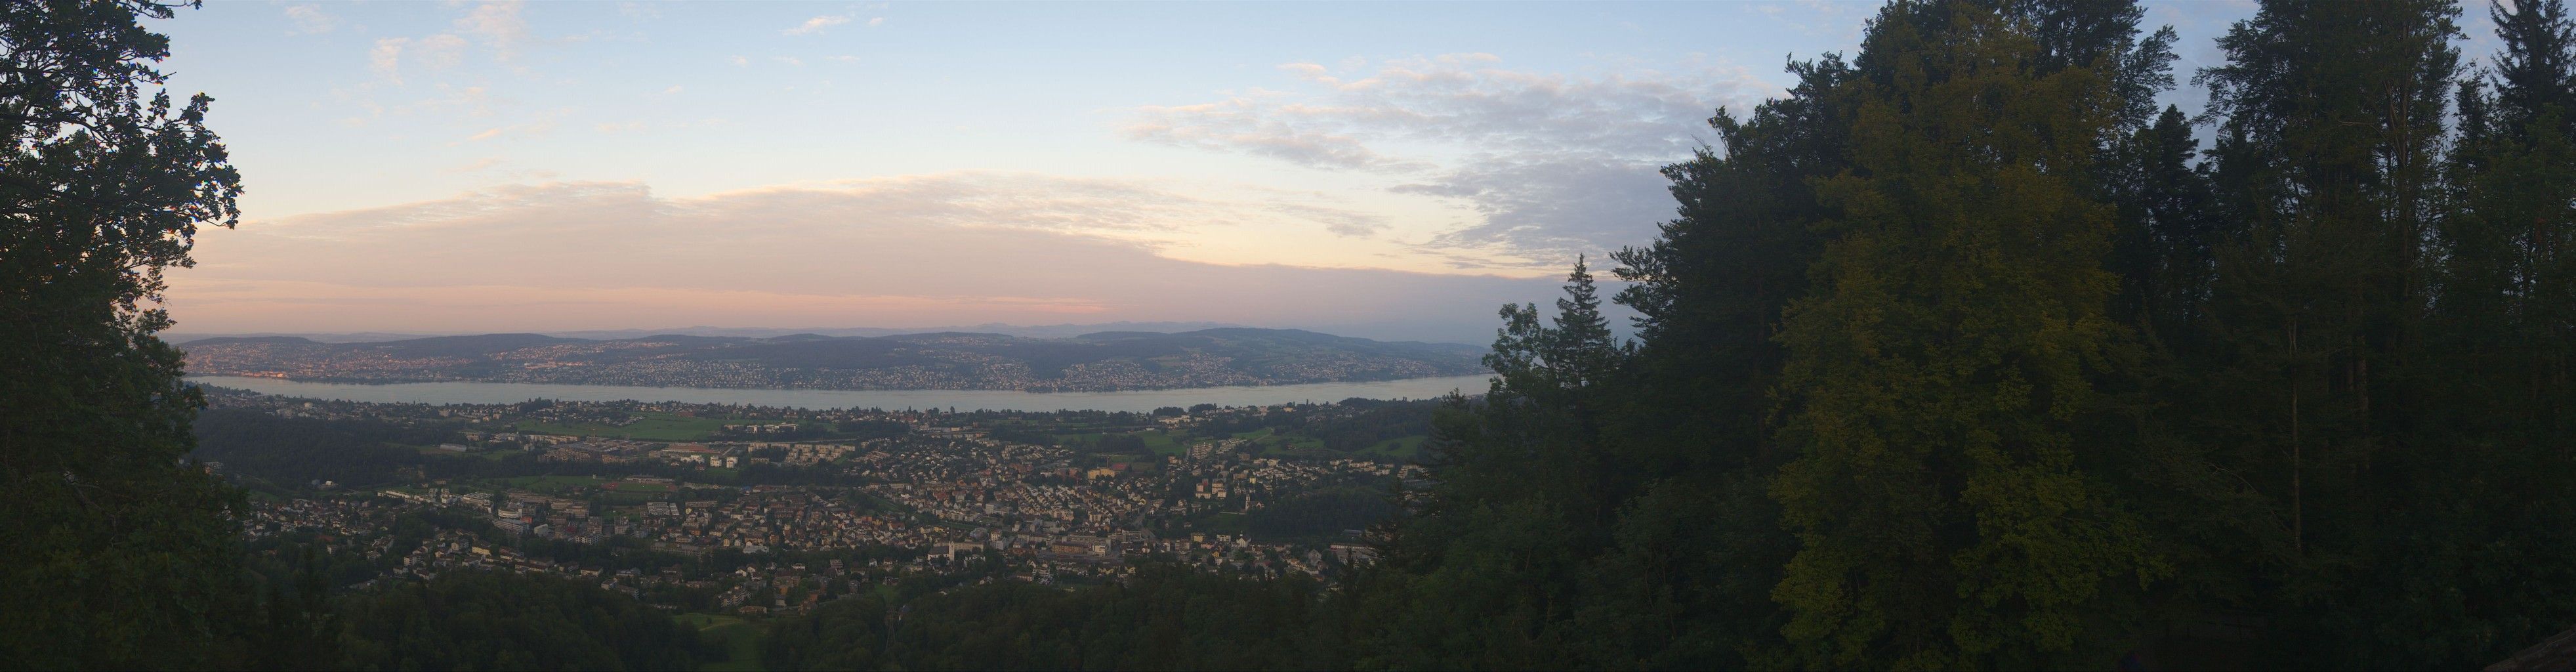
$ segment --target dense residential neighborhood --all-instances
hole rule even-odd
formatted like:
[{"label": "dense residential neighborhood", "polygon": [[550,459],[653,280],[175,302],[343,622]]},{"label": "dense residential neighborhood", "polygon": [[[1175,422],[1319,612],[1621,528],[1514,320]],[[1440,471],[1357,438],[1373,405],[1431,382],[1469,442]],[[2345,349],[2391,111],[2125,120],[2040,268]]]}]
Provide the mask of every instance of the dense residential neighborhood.
[{"label": "dense residential neighborhood", "polygon": [[[1256,577],[1302,575],[1327,581],[1374,557],[1361,529],[1393,509],[1382,498],[1395,481],[1422,478],[1418,435],[1371,442],[1375,452],[1333,450],[1307,429],[1376,421],[1397,405],[1427,417],[1430,401],[1181,409],[1145,414],[770,409],[704,404],[539,401],[494,405],[385,404],[295,399],[210,388],[213,417],[406,430],[426,445],[388,452],[404,462],[385,483],[362,483],[363,476],[327,474],[264,491],[242,523],[253,539],[293,537],[366,558],[366,566],[337,578],[355,584],[474,568],[578,577],[667,608],[756,616],[912,579],[953,582],[1087,583],[1119,580],[1141,563],[1177,563],[1212,573]],[[206,468],[240,478],[254,455],[205,461]],[[428,521],[429,533],[404,535],[404,521]]]}]

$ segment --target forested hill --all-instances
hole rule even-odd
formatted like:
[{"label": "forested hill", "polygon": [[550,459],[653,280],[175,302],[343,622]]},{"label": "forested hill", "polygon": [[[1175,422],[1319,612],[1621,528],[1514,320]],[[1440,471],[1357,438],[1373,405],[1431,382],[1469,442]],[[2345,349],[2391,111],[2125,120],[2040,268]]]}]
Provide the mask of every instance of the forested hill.
[{"label": "forested hill", "polygon": [[[2562,0],[2475,3],[2495,28],[2468,31],[2454,2],[2268,0],[2221,36],[2197,73],[2174,71],[2178,41],[2135,2],[1889,2],[1868,25],[1857,52],[1794,63],[1787,95],[1711,118],[1716,147],[1666,169],[1679,208],[1656,239],[1614,255],[1626,290],[1599,298],[1578,269],[1554,317],[1511,308],[1493,358],[1503,385],[1435,421],[1433,473],[1383,547],[1386,562],[1355,586],[1363,667],[1650,669],[2478,669],[2576,626],[2576,229],[2576,26]],[[1616,343],[1596,307],[1606,298],[1637,310],[1641,343]],[[2207,88],[2198,116],[2155,102],[2181,75]],[[2470,60],[2459,47],[2492,36],[2493,58]],[[2569,669],[2557,656],[2501,669]]]},{"label": "forested hill", "polygon": [[838,337],[798,334],[765,338],[671,335],[609,340],[565,338],[533,334],[450,336],[364,343],[323,343],[296,337],[210,338],[183,344],[191,374],[272,376],[303,380],[350,382],[470,381],[723,387],[775,387],[832,389],[964,389],[1105,390],[1366,381],[1480,373],[1480,348],[1465,345],[1376,341],[1297,330],[1218,328],[1176,333],[1116,331],[1056,339],[953,332],[871,337]]}]

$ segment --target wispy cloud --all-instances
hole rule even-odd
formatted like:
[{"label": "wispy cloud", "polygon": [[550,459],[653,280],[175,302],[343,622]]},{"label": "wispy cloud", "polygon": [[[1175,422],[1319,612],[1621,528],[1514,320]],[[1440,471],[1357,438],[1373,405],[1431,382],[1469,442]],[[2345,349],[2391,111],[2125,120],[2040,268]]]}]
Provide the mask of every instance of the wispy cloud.
[{"label": "wispy cloud", "polygon": [[[451,22],[451,31],[419,37],[390,37],[376,39],[369,53],[370,69],[378,78],[398,86],[404,84],[407,70],[434,72],[456,68],[465,61],[469,47],[480,44],[490,61],[509,64],[530,40],[527,24],[520,15],[521,4],[513,1],[494,1],[476,5],[463,16]],[[294,16],[294,8],[289,8],[290,17]]]},{"label": "wispy cloud", "polygon": [[295,25],[290,34],[317,34],[330,32],[337,27],[337,19],[325,13],[317,5],[307,5],[292,5],[284,8],[284,15]]},{"label": "wispy cloud", "polygon": [[455,21],[454,26],[458,31],[471,36],[491,49],[495,60],[505,62],[511,61],[528,38],[528,26],[520,14],[521,4],[514,0],[493,0],[478,5],[465,16]]},{"label": "wispy cloud", "polygon": [[432,71],[450,69],[460,64],[467,42],[459,36],[443,33],[421,38],[394,37],[377,39],[369,54],[371,70],[378,77],[398,85],[403,83],[403,72],[406,64]]},{"label": "wispy cloud", "polygon": [[[810,18],[798,25],[781,31],[784,35],[808,35],[820,33],[832,27],[849,23],[855,18],[848,15],[824,15]],[[869,25],[873,26],[877,23],[872,20]]]},{"label": "wispy cloud", "polygon": [[660,8],[650,3],[634,2],[619,2],[618,7],[619,14],[631,20],[641,21],[659,19],[661,15]]},{"label": "wispy cloud", "polygon": [[1333,67],[1308,62],[1278,66],[1295,84],[1286,90],[1254,89],[1213,102],[1137,108],[1123,132],[1133,140],[1267,157],[1314,169],[1382,173],[1391,192],[1458,201],[1479,219],[1424,241],[1427,250],[1467,252],[1458,258],[1518,257],[1553,266],[1559,258],[1645,240],[1671,209],[1658,168],[1690,156],[1714,107],[1749,103],[1771,93],[1771,86],[1742,70],[1699,67],[1672,73],[1645,70],[1586,76],[1507,69],[1494,54],[1470,53],[1390,61],[1372,69],[1356,58]]}]

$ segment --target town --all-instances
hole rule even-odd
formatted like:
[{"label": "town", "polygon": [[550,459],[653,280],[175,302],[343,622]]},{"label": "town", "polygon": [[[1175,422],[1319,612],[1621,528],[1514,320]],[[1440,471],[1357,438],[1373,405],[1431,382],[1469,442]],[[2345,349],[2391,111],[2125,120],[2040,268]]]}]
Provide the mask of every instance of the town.
[{"label": "town", "polygon": [[[357,561],[336,578],[350,585],[434,576],[466,568],[573,576],[671,610],[750,616],[811,609],[825,599],[912,584],[935,587],[1003,581],[1067,585],[1116,581],[1146,563],[1180,564],[1210,573],[1255,577],[1307,576],[1328,582],[1376,556],[1364,539],[1368,525],[1396,511],[1386,499],[1400,481],[1418,480],[1431,401],[1160,409],[1155,413],[817,410],[622,401],[455,405],[393,404],[297,399],[210,388],[208,422],[299,423],[405,431],[422,445],[392,442],[392,471],[356,469],[285,483],[260,475],[261,447],[208,444],[200,453],[205,467],[250,486],[258,495],[242,524],[255,544],[304,544]],[[363,473],[393,473],[377,483]]]},{"label": "town", "polygon": [[226,375],[326,382],[383,383],[454,381],[597,385],[844,390],[951,389],[1047,391],[1102,391],[1391,380],[1480,373],[1479,348],[1457,344],[1389,343],[1292,330],[1218,329],[1176,334],[1110,331],[1063,340],[960,333],[838,338],[808,335],[758,339],[668,335],[624,340],[588,340],[521,334],[440,337],[381,342],[323,343],[297,337],[208,338],[187,343],[190,372],[199,375]]}]

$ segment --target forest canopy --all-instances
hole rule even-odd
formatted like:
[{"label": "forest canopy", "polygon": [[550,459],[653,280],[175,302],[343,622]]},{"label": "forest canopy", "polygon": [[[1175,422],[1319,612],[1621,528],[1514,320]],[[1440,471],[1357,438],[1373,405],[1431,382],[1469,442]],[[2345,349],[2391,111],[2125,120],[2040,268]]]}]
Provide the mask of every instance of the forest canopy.
[{"label": "forest canopy", "polygon": [[2165,666],[2480,667],[2576,624],[2566,581],[2576,540],[2569,362],[2576,349],[2576,131],[2570,24],[2559,1],[2489,4],[2502,48],[2489,65],[2463,61],[2458,6],[2442,1],[2312,2],[2274,0],[2218,40],[2227,62],[2186,74],[2211,96],[2197,117],[2151,101],[2175,85],[2173,31],[2148,28],[2131,2],[1891,2],[1870,23],[1857,53],[1792,63],[1789,95],[1710,119],[1718,143],[1667,171],[1680,209],[1654,242],[1618,252],[1619,302],[1640,312],[1635,343],[1609,339],[1588,272],[1579,264],[1551,321],[1534,306],[1507,307],[1491,364],[1501,376],[1482,403],[1457,402],[1440,418],[1434,484],[1411,494],[1412,516],[1380,529],[1387,564],[1357,587],[1363,667],[1583,667],[1932,668]]}]

